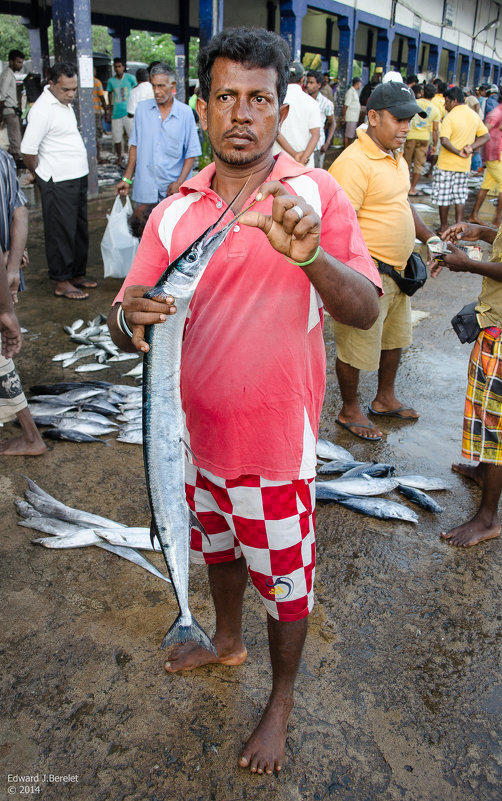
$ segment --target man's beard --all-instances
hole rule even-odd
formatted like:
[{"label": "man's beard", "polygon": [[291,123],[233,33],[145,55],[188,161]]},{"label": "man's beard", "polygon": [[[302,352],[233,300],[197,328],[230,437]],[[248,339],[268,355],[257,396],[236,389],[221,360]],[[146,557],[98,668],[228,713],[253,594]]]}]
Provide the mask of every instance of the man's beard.
[{"label": "man's beard", "polygon": [[236,151],[229,153],[220,152],[213,146],[213,150],[216,156],[224,163],[231,165],[249,165],[261,159],[268,151],[268,149],[258,153],[248,153]]}]

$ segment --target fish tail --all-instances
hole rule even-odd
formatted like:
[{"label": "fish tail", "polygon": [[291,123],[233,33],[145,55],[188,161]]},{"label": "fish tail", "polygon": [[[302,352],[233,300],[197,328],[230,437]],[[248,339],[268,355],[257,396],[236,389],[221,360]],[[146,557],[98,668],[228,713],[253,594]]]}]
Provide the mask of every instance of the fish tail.
[{"label": "fish tail", "polygon": [[216,650],[211,640],[202,628],[192,616],[191,625],[182,625],[182,615],[180,614],[165,636],[160,647],[164,648],[176,643],[196,642],[204,648],[217,656]]}]

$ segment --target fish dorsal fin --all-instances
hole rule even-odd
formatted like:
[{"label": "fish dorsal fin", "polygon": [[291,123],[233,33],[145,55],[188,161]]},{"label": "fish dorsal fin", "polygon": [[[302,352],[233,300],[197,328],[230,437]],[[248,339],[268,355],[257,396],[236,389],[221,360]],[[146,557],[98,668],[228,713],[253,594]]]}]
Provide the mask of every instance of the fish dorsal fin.
[{"label": "fish dorsal fin", "polygon": [[190,508],[189,511],[190,526],[199,530],[206,538],[209,544],[210,542],[209,537],[204,527],[197,518],[194,512]]}]

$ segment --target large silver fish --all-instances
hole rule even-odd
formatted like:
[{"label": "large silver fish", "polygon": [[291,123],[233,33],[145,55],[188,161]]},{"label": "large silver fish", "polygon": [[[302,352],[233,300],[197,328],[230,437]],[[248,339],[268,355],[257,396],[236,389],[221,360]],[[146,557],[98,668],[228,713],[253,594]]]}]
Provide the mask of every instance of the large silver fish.
[{"label": "large silver fish", "polygon": [[181,350],[187,312],[197,286],[211,258],[222,243],[240,215],[236,216],[218,232],[213,232],[237,198],[235,198],[219,219],[198,237],[162,274],[155,287],[146,293],[145,297],[156,299],[174,298],[177,312],[163,323],[146,327],[145,338],[150,347],[143,360],[143,450],[148,492],[152,514],[151,535],[159,540],[165,558],[180,610],[180,614],[163,639],[162,648],[177,642],[194,641],[216,654],[213,643],[190,613],[188,595],[190,524],[200,526],[190,511],[185,498],[185,466],[184,424],[180,392]]}]

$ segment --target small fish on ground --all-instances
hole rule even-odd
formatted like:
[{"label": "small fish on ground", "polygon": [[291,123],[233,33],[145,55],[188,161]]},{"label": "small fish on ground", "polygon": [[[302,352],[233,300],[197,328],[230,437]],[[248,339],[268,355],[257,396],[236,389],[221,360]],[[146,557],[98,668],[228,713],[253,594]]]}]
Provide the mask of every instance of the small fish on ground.
[{"label": "small fish on ground", "polygon": [[444,510],[439,504],[424,492],[414,487],[401,484],[399,484],[397,488],[399,492],[405,496],[409,500],[417,504],[428,511],[436,513],[440,513]]},{"label": "small fish on ground", "polygon": [[327,498],[322,500],[331,500],[353,511],[382,519],[397,519],[413,523],[417,523],[419,518],[415,512],[404,505],[388,499],[378,498],[371,498],[364,496],[344,496],[340,495],[339,497]]},{"label": "small fish on ground", "polygon": [[80,365],[74,370],[77,372],[93,372],[108,368],[108,364],[91,363],[87,363],[89,364]]},{"label": "small fish on ground", "polygon": [[[362,495],[367,496],[384,494],[396,488],[399,482],[393,478],[389,477],[385,478],[375,478],[364,474],[353,478],[342,478],[320,482],[316,481],[316,493],[317,497],[329,497],[329,492],[342,493],[349,495]],[[319,491],[323,493],[323,496],[319,495]]]},{"label": "small fish on ground", "polygon": [[426,477],[418,475],[413,475],[405,475],[395,476],[398,484],[408,486],[427,491],[452,489],[452,483],[439,477]]},{"label": "small fish on ground", "polygon": [[101,440],[84,432],[73,429],[51,428],[43,432],[43,436],[51,439],[64,440],[80,443],[87,442],[85,443],[94,442],[109,445],[105,440]]},{"label": "small fish on ground", "polygon": [[325,439],[317,439],[316,452],[318,458],[326,460],[334,460],[338,459],[353,460],[352,454],[348,450]]},{"label": "small fish on ground", "polygon": [[317,470],[318,475],[327,475],[335,473],[342,473],[344,474],[348,471],[356,467],[366,464],[366,463],[357,461],[342,459],[336,459],[329,462],[322,463]]},{"label": "small fish on ground", "polygon": [[345,472],[344,477],[346,479],[356,477],[363,474],[375,477],[387,477],[392,475],[395,471],[395,469],[392,465],[374,462],[370,462],[355,466],[355,467]]}]

